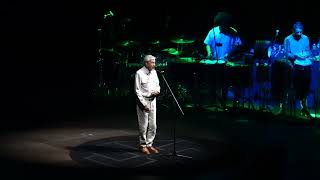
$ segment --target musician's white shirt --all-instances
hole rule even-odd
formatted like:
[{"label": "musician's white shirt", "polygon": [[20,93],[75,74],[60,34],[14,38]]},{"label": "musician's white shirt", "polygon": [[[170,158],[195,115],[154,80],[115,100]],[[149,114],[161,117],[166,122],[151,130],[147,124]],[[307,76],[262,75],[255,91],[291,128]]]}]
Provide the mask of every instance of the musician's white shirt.
[{"label": "musician's white shirt", "polygon": [[309,38],[305,35],[301,34],[301,39],[298,40],[294,39],[293,35],[291,34],[285,38],[284,45],[285,51],[290,54],[299,56],[299,58],[295,59],[294,64],[304,66],[308,66],[312,64],[312,62],[310,56],[310,49]]}]

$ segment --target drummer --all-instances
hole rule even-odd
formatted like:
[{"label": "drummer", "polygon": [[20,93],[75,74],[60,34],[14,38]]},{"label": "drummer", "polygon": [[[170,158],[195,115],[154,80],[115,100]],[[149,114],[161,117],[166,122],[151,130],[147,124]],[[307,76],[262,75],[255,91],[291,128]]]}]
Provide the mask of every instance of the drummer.
[{"label": "drummer", "polygon": [[[214,26],[208,33],[204,41],[205,46],[206,44],[207,59],[218,60],[224,60],[226,63],[228,55],[237,45],[241,45],[241,41],[239,37],[236,29],[232,27],[232,16],[226,12],[218,12],[214,19]],[[222,105],[224,109],[226,105],[227,92],[227,88],[222,72],[219,76],[218,83],[215,82],[213,86],[213,91],[211,91],[212,95],[217,96],[221,99]],[[240,91],[235,89],[235,97],[234,102],[239,100],[240,95]]]},{"label": "drummer", "polygon": [[301,109],[300,108],[301,115],[306,116],[310,118],[311,116],[307,106],[307,97],[309,93],[311,80],[311,68],[312,70],[311,54],[309,40],[308,36],[303,34],[303,26],[301,22],[295,22],[292,29],[293,33],[287,36],[284,41],[284,46],[286,54],[289,60],[294,63],[293,82],[293,86],[295,90],[296,98],[300,101]]}]

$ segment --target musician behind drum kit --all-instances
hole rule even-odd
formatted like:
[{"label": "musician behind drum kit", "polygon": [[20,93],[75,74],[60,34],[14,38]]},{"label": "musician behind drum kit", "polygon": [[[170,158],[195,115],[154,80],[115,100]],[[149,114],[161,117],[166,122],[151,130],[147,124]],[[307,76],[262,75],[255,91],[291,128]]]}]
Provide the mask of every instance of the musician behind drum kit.
[{"label": "musician behind drum kit", "polygon": [[[232,16],[225,12],[218,12],[214,19],[214,23],[215,27],[212,28],[208,33],[204,41],[205,46],[206,44],[207,59],[214,61],[218,64],[226,64],[229,57],[229,54],[233,51],[235,47],[242,44],[236,29],[232,27]],[[222,105],[225,110],[225,104],[227,96],[227,87],[224,86],[224,79],[223,74],[217,74],[216,76],[220,80],[218,81],[223,83],[221,88],[221,83],[216,83],[213,91],[215,91],[213,95],[218,95],[218,97],[222,98]],[[234,100],[238,101],[240,95],[235,88],[236,95]]]},{"label": "musician behind drum kit", "polygon": [[307,107],[307,97],[309,93],[311,81],[311,65],[312,67],[311,54],[309,40],[308,36],[303,34],[303,26],[301,22],[295,22],[292,29],[293,33],[287,36],[284,41],[284,46],[287,58],[294,64],[293,81],[293,86],[295,91],[296,99],[300,100],[301,108],[301,115],[311,118],[310,112]]}]

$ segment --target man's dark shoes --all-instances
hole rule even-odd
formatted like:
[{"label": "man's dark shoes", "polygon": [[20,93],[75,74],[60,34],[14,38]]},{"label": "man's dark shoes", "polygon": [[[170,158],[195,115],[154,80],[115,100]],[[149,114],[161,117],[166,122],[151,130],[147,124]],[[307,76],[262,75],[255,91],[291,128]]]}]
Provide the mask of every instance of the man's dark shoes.
[{"label": "man's dark shoes", "polygon": [[152,153],[157,153],[155,154],[159,153],[159,149],[158,151],[155,147],[151,146],[149,147],[148,148],[149,152]]},{"label": "man's dark shoes", "polygon": [[140,151],[145,154],[151,154],[151,153],[148,148],[144,146],[140,146]]}]

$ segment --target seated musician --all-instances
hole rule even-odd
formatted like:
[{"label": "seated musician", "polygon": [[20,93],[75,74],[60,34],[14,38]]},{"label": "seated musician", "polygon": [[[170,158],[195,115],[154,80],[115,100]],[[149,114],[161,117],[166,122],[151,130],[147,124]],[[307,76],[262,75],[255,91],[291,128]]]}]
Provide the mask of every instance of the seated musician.
[{"label": "seated musician", "polygon": [[[241,41],[236,30],[232,26],[232,16],[225,12],[218,12],[214,19],[214,26],[208,33],[204,41],[205,46],[206,44],[207,59],[218,60],[222,60],[227,61],[229,55],[237,45],[241,45]],[[224,109],[226,105],[227,91],[227,87],[224,80],[224,72],[216,72],[219,73],[216,80],[214,80],[218,82],[213,82],[212,86],[213,90],[211,90],[213,96],[217,95],[220,99]],[[235,93],[235,98],[233,102],[238,101],[240,94],[240,90],[234,89]]]},{"label": "seated musician", "polygon": [[293,77],[293,85],[295,92],[296,98],[300,101],[301,107],[301,115],[306,116],[310,118],[311,116],[308,109],[307,104],[307,97],[309,93],[311,80],[311,67],[312,63],[310,58],[311,56],[309,40],[308,36],[303,34],[303,26],[301,22],[295,22],[292,29],[293,33],[287,36],[284,41],[284,46],[287,57],[293,64],[294,68]]}]

